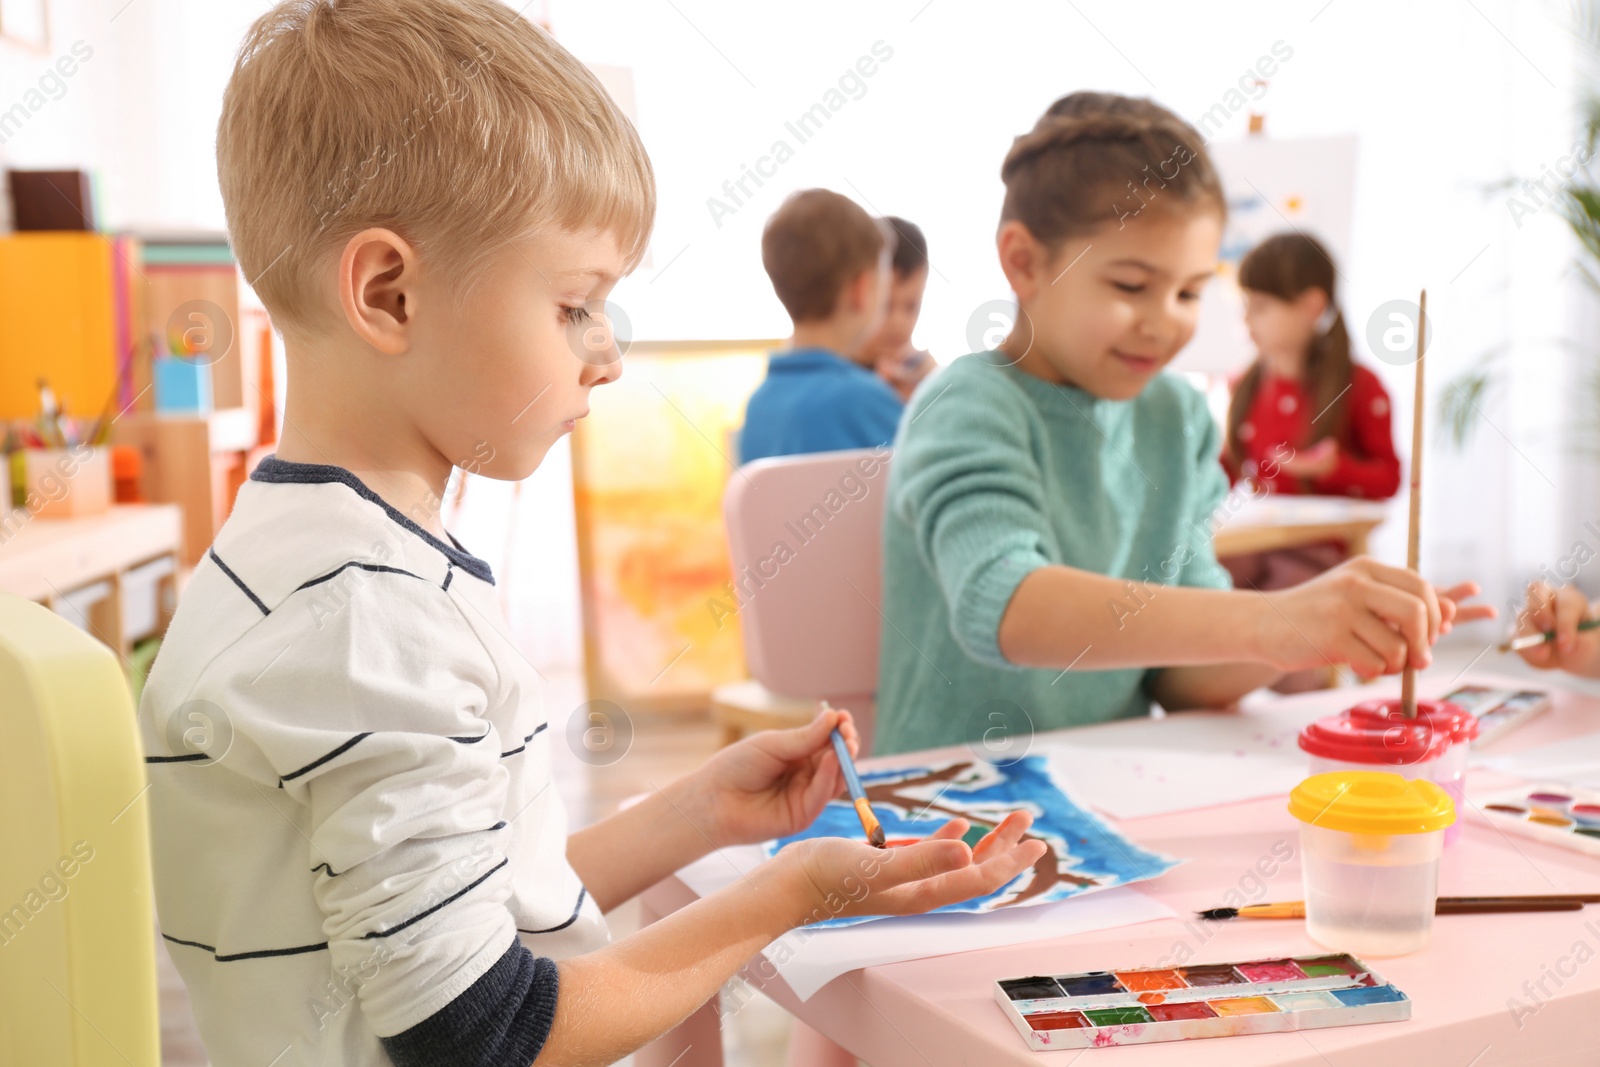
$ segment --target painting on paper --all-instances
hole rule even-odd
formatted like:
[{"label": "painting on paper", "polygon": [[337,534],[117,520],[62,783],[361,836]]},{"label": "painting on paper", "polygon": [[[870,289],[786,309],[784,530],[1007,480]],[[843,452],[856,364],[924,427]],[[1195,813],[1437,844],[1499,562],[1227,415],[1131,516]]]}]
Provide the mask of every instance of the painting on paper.
[{"label": "painting on paper", "polygon": [[[1073,800],[1063,789],[1045,756],[1032,755],[1002,764],[971,758],[938,764],[862,773],[862,782],[873,811],[882,824],[891,846],[918,841],[954,817],[968,818],[972,825],[965,839],[972,846],[1013,810],[1028,810],[1035,819],[1027,836],[1045,841],[1048,850],[1035,866],[989,895],[946,906],[940,912],[986,913],[1001,908],[1044,904],[1160,876],[1179,861],[1140,847]],[[865,840],[855,808],[845,799],[829,803],[812,825],[800,833],[767,844],[769,855],[798,840],[831,835]],[[870,917],[825,920],[816,926],[843,926],[870,921]]]}]

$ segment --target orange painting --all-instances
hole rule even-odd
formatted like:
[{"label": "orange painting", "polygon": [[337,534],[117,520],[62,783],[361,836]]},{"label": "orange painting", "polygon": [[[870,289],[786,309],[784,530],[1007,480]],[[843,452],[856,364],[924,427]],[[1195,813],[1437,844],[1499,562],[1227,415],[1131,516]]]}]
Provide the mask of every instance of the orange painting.
[{"label": "orange painting", "polygon": [[618,381],[592,393],[591,415],[579,422],[573,438],[574,487],[585,638],[585,660],[590,698],[613,700],[629,710],[685,710],[707,706],[712,687],[747,677],[737,623],[715,607],[726,600],[731,575],[720,503],[736,457],[733,446],[747,400],[764,376],[767,355],[777,341],[634,343],[627,353],[626,370]]}]

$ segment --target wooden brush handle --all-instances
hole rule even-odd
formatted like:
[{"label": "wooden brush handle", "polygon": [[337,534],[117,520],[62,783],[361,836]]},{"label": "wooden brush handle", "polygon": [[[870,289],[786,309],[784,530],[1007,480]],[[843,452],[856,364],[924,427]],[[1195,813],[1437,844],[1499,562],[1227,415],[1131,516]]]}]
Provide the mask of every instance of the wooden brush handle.
[{"label": "wooden brush handle", "polygon": [[1473,899],[1465,898],[1454,900],[1442,898],[1436,902],[1436,915],[1451,914],[1553,911],[1581,910],[1585,903],[1579,898],[1528,899],[1504,898],[1500,899],[1488,898]]},{"label": "wooden brush handle", "polygon": [[1600,903],[1600,893],[1591,894],[1577,893],[1554,893],[1550,894],[1513,895],[1511,894],[1499,895],[1464,896],[1439,897],[1437,901],[1453,903],[1479,903],[1489,901],[1514,901],[1519,902],[1578,901],[1585,904]]}]

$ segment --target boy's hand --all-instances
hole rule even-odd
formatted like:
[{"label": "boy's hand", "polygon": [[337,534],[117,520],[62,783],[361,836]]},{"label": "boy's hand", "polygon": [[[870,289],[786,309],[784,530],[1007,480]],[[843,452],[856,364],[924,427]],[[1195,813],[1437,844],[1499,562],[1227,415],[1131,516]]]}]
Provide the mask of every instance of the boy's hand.
[{"label": "boy's hand", "polygon": [[1592,616],[1589,601],[1576,587],[1568,585],[1557,589],[1540,580],[1529,584],[1526,607],[1518,615],[1516,636],[1555,631],[1555,639],[1518,651],[1525,662],[1538,669],[1561,669],[1576,674],[1592,676],[1600,673],[1600,630],[1578,632],[1578,622]]},{"label": "boy's hand", "polygon": [[972,850],[960,839],[969,827],[966,819],[954,819],[919,843],[880,850],[858,841],[841,838],[817,838],[790,844],[761,870],[761,875],[776,879],[803,923],[849,916],[918,914],[995,891],[1037,862],[1048,850],[1043,840],[1022,838],[1032,821],[1031,814],[1019,811],[1009,816]]},{"label": "boy's hand", "polygon": [[758,732],[720,751],[688,780],[697,793],[698,821],[717,847],[759,842],[793,833],[810,826],[827,802],[842,793],[845,782],[829,737],[836,725],[840,729],[853,758],[859,749],[859,737],[849,712],[831,708],[819,713],[809,725],[795,729]]},{"label": "boy's hand", "polygon": [[1468,583],[1440,593],[1412,571],[1358,556],[1294,588],[1262,594],[1270,606],[1261,616],[1263,652],[1268,663],[1285,671],[1330,664],[1348,664],[1364,680],[1399,671],[1408,666],[1421,669],[1431,665],[1431,645],[1454,623],[1493,615],[1493,609],[1486,606],[1459,607],[1457,600],[1476,594],[1476,587]]}]

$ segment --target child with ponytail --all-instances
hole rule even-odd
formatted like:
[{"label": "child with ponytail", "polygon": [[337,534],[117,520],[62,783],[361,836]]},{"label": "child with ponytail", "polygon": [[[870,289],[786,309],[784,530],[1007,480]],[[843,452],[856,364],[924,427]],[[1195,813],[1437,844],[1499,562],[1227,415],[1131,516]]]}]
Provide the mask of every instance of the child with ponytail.
[{"label": "child with ponytail", "polygon": [[[1242,259],[1239,270],[1246,324],[1258,356],[1236,382],[1230,404],[1222,459],[1231,481],[1245,480],[1267,493],[1329,495],[1381,500],[1393,496],[1400,486],[1400,463],[1392,440],[1390,399],[1376,373],[1353,362],[1349,335],[1337,301],[1335,265],[1323,244],[1303,233],[1283,233],[1265,239]],[[1224,562],[1237,587],[1264,590],[1290,588],[1346,560],[1350,546],[1339,540],[1233,556]],[[1290,674],[1273,685],[1278,692],[1296,692],[1328,685],[1328,671],[1314,670]]]},{"label": "child with ponytail", "polygon": [[1233,480],[1249,478],[1270,492],[1336,495],[1381,499],[1393,496],[1400,485],[1400,463],[1392,440],[1389,398],[1376,373],[1353,362],[1350,339],[1336,299],[1336,272],[1330,255],[1317,239],[1301,233],[1281,233],[1265,240],[1246,255],[1239,267],[1239,284],[1245,296],[1245,321],[1259,356],[1237,381],[1229,409],[1224,464]]},{"label": "child with ponytail", "polygon": [[1340,662],[1369,677],[1430,664],[1433,641],[1455,621],[1487,616],[1493,609],[1456,606],[1475,586],[1437,591],[1411,571],[1358,558],[1291,590],[1234,591],[1211,546],[1210,517],[1226,493],[1219,429],[1197,390],[1161,371],[1193,335],[1201,288],[1216,271],[1225,210],[1221,184],[1195,129],[1152,101],[1083,91],[1057,101],[1011,149],[1000,172],[1006,191],[997,238],[998,258],[1018,303],[1017,324],[998,349],[959,357],[912,400],[897,435],[885,516],[878,752],[993,741],[1006,733],[1055,729],[1147,714],[1152,699],[1169,709],[1225,706],[1289,670]]}]

